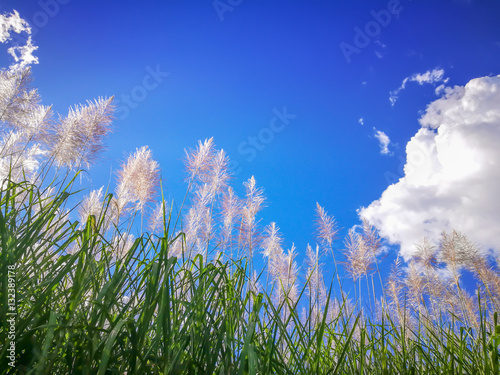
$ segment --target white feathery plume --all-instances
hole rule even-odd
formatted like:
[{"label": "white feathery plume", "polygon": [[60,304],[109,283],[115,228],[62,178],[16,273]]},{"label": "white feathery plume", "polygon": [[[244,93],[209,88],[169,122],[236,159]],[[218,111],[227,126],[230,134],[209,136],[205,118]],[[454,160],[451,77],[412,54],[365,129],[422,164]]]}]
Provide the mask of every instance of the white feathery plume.
[{"label": "white feathery plume", "polygon": [[369,249],[375,258],[379,254],[381,247],[380,239],[374,227],[365,219],[363,219],[363,230],[362,237],[365,244]]},{"label": "white feathery plume", "polygon": [[[295,247],[292,243],[292,247],[286,254],[282,252],[275,257],[274,259],[270,260],[270,271],[274,278],[275,283],[274,296],[274,303],[278,306],[284,302],[286,297],[292,305],[296,303],[298,296],[297,276],[298,272],[298,268],[296,262],[295,263],[296,251]],[[283,306],[283,314],[285,320],[290,310],[289,309],[287,303],[285,302]]]},{"label": "white feathery plume", "polygon": [[282,238],[279,232],[279,228],[275,222],[271,222],[265,229],[263,238],[261,246],[263,250],[262,253],[265,258],[272,258],[277,256],[282,253]]},{"label": "white feathery plume", "polygon": [[396,318],[401,325],[405,320],[405,316],[406,312],[405,305],[402,300],[403,299],[404,285],[402,280],[402,276],[401,261],[398,255],[395,261],[391,268],[389,278],[386,284],[386,291],[387,289],[390,297],[389,302],[390,311],[394,313]]},{"label": "white feathery plume", "polygon": [[82,226],[84,226],[91,215],[93,215],[98,221],[102,211],[103,205],[102,199],[103,197],[103,186],[98,190],[92,190],[89,195],[85,197],[82,201],[80,206],[78,210],[79,216],[79,220]]},{"label": "white feathery plume", "polygon": [[418,263],[414,260],[411,260],[409,264],[405,281],[406,286],[409,293],[410,301],[413,306],[418,312],[422,312],[424,299],[424,296],[426,292],[426,284],[423,275],[422,265]]},{"label": "white feathery plume", "polygon": [[355,233],[353,229],[350,229],[344,243],[346,247],[344,251],[344,254],[347,259],[345,263],[347,272],[348,272],[353,280],[354,281],[358,280],[363,275],[367,275],[374,258],[372,253],[361,235]]},{"label": "white feathery plume", "polygon": [[19,182],[26,179],[31,182],[39,168],[39,159],[46,154],[40,147],[38,144],[33,144],[32,146],[28,147],[25,139],[22,133],[10,131],[0,141],[0,182],[2,182],[10,176],[10,179],[15,182]]},{"label": "white feathery plume", "polygon": [[202,185],[198,185],[194,193],[193,204],[189,209],[186,217],[185,224],[186,243],[189,251],[189,255],[193,254],[193,250],[194,248],[194,254],[206,253],[208,244],[212,235],[213,218],[212,217],[212,205],[214,196],[214,192],[209,184],[203,183]]},{"label": "white feathery plume", "polygon": [[462,268],[472,264],[479,256],[477,247],[458,231],[453,230],[451,234],[443,233],[440,241],[439,254],[440,259],[444,262],[454,278],[455,283],[459,288],[459,280]]},{"label": "white feathery plume", "polygon": [[243,247],[247,252],[247,254],[251,259],[253,256],[254,247],[258,247],[259,237],[258,239],[256,216],[263,206],[264,198],[262,189],[256,187],[256,181],[253,175],[244,185],[246,190],[246,199],[245,204],[242,209],[242,225]]},{"label": "white feathery plume", "polygon": [[19,131],[23,129],[24,119],[30,116],[32,111],[39,105],[40,98],[36,90],[31,88],[31,71],[28,67],[20,71],[13,72],[9,70],[0,70],[0,124],[9,129],[13,129]]},{"label": "white feathery plume", "polygon": [[100,98],[94,102],[88,102],[87,106],[78,106],[75,108],[70,108],[68,115],[57,123],[55,127],[55,132],[51,152],[58,166],[66,166],[70,169],[84,167],[88,168],[96,162],[104,148],[104,138],[111,130],[111,124],[114,107],[112,103],[113,97],[106,99]]},{"label": "white feathery plume", "polygon": [[317,237],[320,243],[329,247],[331,247],[334,239],[335,239],[338,232],[337,224],[333,216],[328,215],[324,208],[317,203],[316,206],[316,213],[317,217],[316,221],[317,227]]},{"label": "white feathery plume", "polygon": [[186,169],[188,170],[189,176],[191,179],[200,174],[203,174],[210,166],[210,162],[213,156],[214,148],[213,138],[204,140],[204,142],[198,141],[198,147],[194,150],[185,150],[186,155],[185,160]]},{"label": "white feathery plume", "polygon": [[288,251],[286,255],[286,267],[287,265],[286,273],[283,278],[286,282],[282,283],[286,288],[287,296],[293,303],[297,302],[298,296],[299,295],[297,282],[298,268],[297,264],[295,260],[297,253],[293,243],[292,246]]},{"label": "white feathery plume", "polygon": [[50,142],[50,137],[49,132],[52,125],[52,111],[51,107],[37,105],[25,116],[18,119],[18,129],[23,132],[27,140],[33,141]]},{"label": "white feathery plume", "polygon": [[163,229],[164,217],[168,221],[169,209],[164,201],[158,202],[153,210],[149,219],[149,230],[153,233],[159,230]]},{"label": "white feathery plume", "polygon": [[424,239],[416,244],[416,250],[413,257],[415,261],[422,265],[426,269],[436,269],[438,261],[436,255],[437,250],[435,246],[426,238],[422,238]]},{"label": "white feathery plume", "polygon": [[225,154],[224,150],[220,150],[215,153],[209,161],[210,167],[204,175],[200,175],[203,182],[208,184],[212,193],[212,196],[217,196],[220,192],[226,188],[230,177],[228,173],[228,169],[229,159]]},{"label": "white feathery plume", "polygon": [[231,187],[228,187],[227,192],[222,195],[221,212],[222,210],[222,221],[223,225],[221,231],[221,245],[224,252],[228,246],[232,249],[232,236],[234,227],[236,222],[240,216],[241,203],[239,199],[236,195]]},{"label": "white feathery plume", "polygon": [[205,183],[201,185],[194,191],[193,206],[209,206],[213,200],[214,196],[214,193],[210,185],[206,183]]},{"label": "white feathery plume", "polygon": [[154,201],[159,179],[159,164],[153,158],[152,152],[147,146],[143,146],[133,154],[129,156],[126,163],[122,164],[121,168],[118,173],[118,182],[116,190],[117,199],[116,200],[119,214],[121,214],[129,203],[134,203],[137,210],[143,211],[147,203]]},{"label": "white feathery plume", "polygon": [[14,130],[23,134],[27,143],[31,141],[46,142],[50,141],[49,133],[52,126],[52,111],[51,107],[40,105],[40,98],[36,89],[31,89],[30,85],[32,80],[30,68],[14,73],[11,71],[0,70],[0,123],[5,130]]},{"label": "white feathery plume", "polygon": [[169,250],[169,257],[175,257],[180,258],[184,252],[185,245],[184,244],[184,240],[182,236],[178,236],[179,234],[178,232],[177,235],[177,239],[170,245]]},{"label": "white feathery plume", "polygon": [[306,253],[306,263],[308,267],[307,272],[308,285],[307,292],[311,300],[311,320],[316,324],[322,319],[323,308],[327,298],[322,269],[322,265],[319,260],[320,255],[319,246],[317,244],[315,252],[308,243]]}]

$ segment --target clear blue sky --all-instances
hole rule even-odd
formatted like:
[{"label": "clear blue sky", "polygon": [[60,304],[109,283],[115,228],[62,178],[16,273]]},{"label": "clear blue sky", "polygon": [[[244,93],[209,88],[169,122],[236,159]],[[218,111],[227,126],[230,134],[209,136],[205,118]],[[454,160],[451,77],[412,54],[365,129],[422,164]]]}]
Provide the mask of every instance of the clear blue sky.
[{"label": "clear blue sky", "polygon": [[[46,1],[2,0],[0,12],[11,12],[14,8],[37,29],[33,37],[40,63],[33,67],[35,81],[44,102],[64,115],[70,105],[102,96],[114,95],[120,102],[114,133],[109,138],[105,159],[93,172],[94,188],[108,183],[111,169],[116,170],[124,155],[143,145],[148,145],[161,165],[166,191],[172,198],[181,199],[185,187],[182,160],[184,147],[195,147],[197,141],[213,136],[218,147],[227,151],[238,173],[232,184],[242,193],[241,183],[253,175],[267,195],[267,207],[262,214],[262,225],[275,221],[282,230],[288,248],[293,241],[303,254],[312,237],[315,205],[317,201],[336,217],[345,236],[347,229],[359,223],[357,210],[377,200],[388,186],[403,176],[402,167],[406,160],[405,146],[421,127],[418,121],[427,105],[439,98],[434,91],[441,84],[463,86],[473,78],[500,74],[500,1],[407,0],[395,1],[265,1],[261,0],[149,1]],[[400,87],[404,78],[433,71],[444,71],[443,79],[421,84],[410,79],[393,107],[389,101],[390,93]],[[381,131],[389,137],[388,153],[383,154],[375,131]],[[272,119],[286,108],[288,123]],[[258,146],[252,145],[250,137],[257,137]],[[7,56],[3,53],[0,60],[5,67]],[[127,102],[123,95],[131,96],[133,103]]]}]

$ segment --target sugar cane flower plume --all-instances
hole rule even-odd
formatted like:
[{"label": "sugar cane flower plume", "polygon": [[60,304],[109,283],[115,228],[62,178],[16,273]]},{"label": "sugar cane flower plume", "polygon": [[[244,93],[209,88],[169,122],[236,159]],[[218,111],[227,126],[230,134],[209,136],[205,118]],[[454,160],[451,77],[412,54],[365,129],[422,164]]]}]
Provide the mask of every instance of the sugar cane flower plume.
[{"label": "sugar cane flower plume", "polygon": [[200,179],[203,183],[208,185],[210,190],[211,196],[214,197],[218,196],[223,190],[227,188],[230,177],[228,170],[229,159],[226,154],[224,150],[221,149],[215,153],[209,161],[209,166],[208,170],[205,170],[204,173],[200,174]]},{"label": "sugar cane flower plume", "polygon": [[321,255],[319,245],[316,245],[315,251],[308,243],[306,253],[306,258],[307,272],[306,276],[308,283],[306,291],[309,296],[311,303],[310,319],[314,324],[318,324],[322,317],[321,315],[327,298],[326,291],[322,269],[323,265],[320,261],[320,257]]},{"label": "sugar cane flower plume", "polygon": [[49,142],[49,132],[52,126],[52,111],[51,107],[40,105],[40,97],[36,89],[31,88],[32,81],[30,68],[15,72],[8,70],[0,70],[0,131],[7,131],[11,130],[22,134],[27,142],[35,141],[40,142]]},{"label": "sugar cane flower plume", "polygon": [[418,263],[426,270],[433,270],[438,267],[437,252],[436,246],[427,238],[424,238],[416,244],[416,250],[412,258]]},{"label": "sugar cane flower plume", "polygon": [[199,189],[200,186],[207,185],[210,192],[209,199],[214,198],[224,190],[226,189],[230,176],[228,170],[229,159],[224,150],[216,150],[213,138],[209,138],[203,142],[199,141],[197,148],[185,150],[186,157],[184,162],[188,173],[188,180],[190,184],[195,184],[195,188]]},{"label": "sugar cane flower plume", "polygon": [[197,176],[203,181],[203,175],[209,170],[213,156],[214,152],[214,145],[213,138],[204,140],[204,142],[198,141],[198,146],[195,150],[190,149],[185,151],[186,156],[185,159],[185,165],[188,172],[189,178],[191,180]]},{"label": "sugar cane flower plume", "polygon": [[102,234],[106,233],[110,229],[116,214],[116,205],[110,195],[104,196],[103,186],[100,189],[92,190],[88,195],[84,197],[78,209],[79,220],[81,227],[85,226],[88,219],[91,215],[94,216],[96,224]]},{"label": "sugar cane flower plume", "polygon": [[[267,265],[267,280],[273,282],[279,279],[279,274],[282,267],[283,256],[284,256],[282,245],[283,240],[278,227],[275,222],[272,222],[264,229],[261,244],[262,253]],[[266,291],[267,289],[267,283],[266,281]]]},{"label": "sugar cane flower plume", "polygon": [[291,249],[286,253],[282,250],[269,260],[269,272],[274,283],[274,288],[273,299],[276,306],[282,306],[284,319],[285,319],[289,312],[287,300],[293,305],[297,301],[298,295],[298,287],[297,283],[298,269],[295,259],[296,255],[296,249],[293,243]]},{"label": "sugar cane flower plume", "polygon": [[253,256],[254,249],[259,247],[260,238],[257,226],[258,222],[256,218],[257,213],[262,209],[264,201],[263,192],[261,188],[257,188],[254,176],[253,176],[244,184],[246,191],[246,199],[242,211],[241,245],[247,255],[251,259]]},{"label": "sugar cane flower plume", "polygon": [[102,197],[103,199],[103,186],[99,190],[92,190],[82,201],[78,209],[79,219],[82,226],[84,226],[91,215],[93,215],[98,221],[103,207]]},{"label": "sugar cane flower plume", "polygon": [[351,227],[344,242],[345,246],[344,253],[346,260],[344,263],[346,267],[346,270],[353,280],[356,281],[363,275],[367,275],[371,268],[374,258],[373,254],[363,238],[363,236],[357,233]]},{"label": "sugar cane flower plume", "polygon": [[74,108],[70,108],[68,115],[64,118],[60,118],[55,127],[51,151],[51,154],[59,167],[65,166],[71,169],[77,169],[83,167],[87,168],[96,163],[104,149],[104,138],[111,130],[111,124],[113,117],[114,106],[112,103],[113,97],[106,99],[100,98],[93,102],[88,101],[86,106],[78,106]]},{"label": "sugar cane flower plume", "polygon": [[40,160],[47,153],[37,144],[27,145],[26,141],[22,133],[18,132],[10,131],[0,139],[0,187],[7,178],[15,182],[19,182],[25,179],[32,182],[39,168]]},{"label": "sugar cane flower plume", "polygon": [[206,183],[198,185],[196,190],[194,192],[192,200],[192,205],[189,207],[185,221],[184,231],[186,236],[186,244],[189,252],[189,256],[199,254],[207,255],[206,253],[209,242],[212,235],[213,221],[213,209],[214,197],[212,188]]},{"label": "sugar cane flower plume", "polygon": [[328,215],[325,209],[317,203],[316,206],[316,221],[317,237],[320,243],[331,248],[333,242],[338,232],[337,224],[333,216]]},{"label": "sugar cane flower plume", "polygon": [[404,282],[406,287],[408,291],[409,303],[419,314],[425,314],[424,303],[424,296],[425,296],[427,287],[425,279],[423,275],[423,267],[413,259],[410,261]]},{"label": "sugar cane flower plume", "polygon": [[128,157],[127,161],[123,164],[118,172],[118,183],[116,189],[116,197],[115,204],[118,218],[127,209],[129,204],[133,204],[133,209],[143,212],[147,203],[155,201],[160,175],[159,165],[153,158],[152,152],[147,146],[143,146],[134,153]]},{"label": "sugar cane flower plume", "polygon": [[462,268],[469,266],[474,263],[474,260],[478,258],[479,254],[476,246],[472,242],[468,240],[466,236],[455,230],[450,234],[442,232],[439,249],[440,260],[444,262],[451,273],[457,286],[461,271]]},{"label": "sugar cane flower plume", "polygon": [[[241,202],[234,192],[233,187],[228,187],[226,192],[222,196],[221,208],[222,218],[222,226],[220,234],[220,242],[224,257],[228,255],[232,258],[233,240],[233,235],[234,229],[241,215]],[[228,249],[230,248],[231,254],[227,254]]]},{"label": "sugar cane flower plume", "polygon": [[409,309],[404,297],[404,283],[402,266],[400,257],[398,256],[391,268],[391,271],[386,285],[386,289],[388,293],[389,301],[389,311],[400,325],[405,325],[408,327],[410,323],[411,314],[409,313]]},{"label": "sugar cane flower plume", "polygon": [[16,182],[25,179],[33,183],[41,161],[46,154],[44,144],[48,139],[52,113],[50,108],[39,105],[40,99],[37,91],[30,87],[31,79],[30,68],[15,72],[0,69],[0,178],[3,182],[7,177]]},{"label": "sugar cane flower plume", "polygon": [[276,258],[280,254],[282,253],[282,244],[283,240],[281,235],[279,232],[279,228],[275,222],[271,222],[264,230],[263,237],[261,245],[262,247],[262,253],[265,258],[272,259]]},{"label": "sugar cane flower plume", "polygon": [[[191,205],[185,220],[184,231],[186,235],[186,244],[190,254],[203,253],[205,257],[208,256],[210,241],[217,236],[215,232],[216,228],[214,221],[214,213],[220,209],[218,199],[222,192],[227,189],[230,176],[228,170],[228,166],[229,160],[224,150],[216,150],[212,137],[203,142],[199,141],[197,148],[186,150],[185,164],[188,175],[188,194],[194,189],[191,200]],[[221,235],[224,240],[229,242],[227,222],[225,225],[225,234]],[[223,244],[222,251],[224,248],[228,244]]]},{"label": "sugar cane flower plume", "polygon": [[155,207],[151,213],[148,224],[150,232],[153,233],[159,230],[161,231],[164,227],[164,218],[167,224],[169,220],[170,207],[163,200],[156,203]]},{"label": "sugar cane flower plume", "polygon": [[374,227],[365,219],[361,222],[363,223],[362,228],[363,226],[362,233],[362,238],[365,244],[369,250],[372,254],[374,259],[379,254],[382,248],[380,239]]}]

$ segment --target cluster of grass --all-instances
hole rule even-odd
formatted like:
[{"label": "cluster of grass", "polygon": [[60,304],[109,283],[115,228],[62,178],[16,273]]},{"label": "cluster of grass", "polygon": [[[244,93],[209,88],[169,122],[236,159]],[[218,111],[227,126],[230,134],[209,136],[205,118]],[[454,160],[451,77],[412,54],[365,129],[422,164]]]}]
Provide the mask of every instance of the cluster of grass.
[{"label": "cluster of grass", "polygon": [[[500,304],[500,275],[491,258],[459,233],[444,234],[438,248],[426,241],[420,244],[404,275],[398,261],[385,285],[380,276],[383,297],[377,299],[372,280],[380,253],[380,239],[366,222],[361,233],[350,230],[343,249],[345,273],[359,284],[354,301],[343,289],[344,282],[337,271],[328,289],[321,271],[325,249],[336,255],[332,244],[336,235],[335,220],[318,204],[318,246],[307,249],[307,268],[300,287],[294,248],[284,252],[278,228],[273,222],[262,231],[256,218],[265,200],[253,177],[245,183],[246,199],[239,199],[228,185],[227,157],[208,140],[186,154],[188,185],[186,198],[176,210],[161,199],[154,210],[152,206],[159,183],[159,167],[146,147],[141,148],[122,165],[113,195],[96,189],[83,198],[77,187],[81,169],[94,163],[102,146],[102,137],[109,132],[113,107],[111,98],[72,109],[67,116],[54,120],[50,108],[41,106],[36,91],[30,88],[30,70],[0,72],[0,123],[2,127],[0,155],[0,373],[57,374],[275,374],[495,374],[499,373],[500,326],[496,312]],[[475,294],[469,295],[459,279],[463,269],[468,269],[479,284]],[[259,274],[252,260],[258,250],[264,254],[265,266]],[[362,299],[361,281],[367,279],[368,301]],[[144,232],[145,218],[150,218],[151,229]],[[15,345],[14,359],[9,358],[12,340]],[[16,323],[12,339],[12,315]],[[137,238],[131,233],[140,226]]]},{"label": "cluster of grass", "polygon": [[[420,322],[417,331],[406,332],[407,325],[396,323],[389,313],[383,314],[377,321],[362,319],[359,314],[347,315],[342,307],[336,316],[315,321],[299,316],[297,306],[287,299],[277,306],[265,291],[257,294],[248,289],[248,273],[244,262],[205,262],[201,254],[184,261],[168,255],[173,242],[183,238],[170,236],[168,220],[163,236],[143,235],[136,239],[127,256],[116,262],[106,255],[111,244],[101,235],[102,218],[91,216],[83,226],[60,217],[58,212],[72,194],[64,189],[53,195],[44,196],[34,184],[9,182],[3,186],[0,197],[1,275],[0,316],[7,316],[6,286],[7,265],[16,264],[17,317],[16,328],[16,369],[8,365],[6,347],[8,328],[4,319],[0,330],[1,349],[0,373],[69,374],[267,374],[271,373],[284,374],[417,374],[428,373],[451,374],[484,374],[499,373],[498,346],[500,342],[500,326],[495,313],[493,328],[483,318],[477,331],[456,321]],[[80,250],[67,253],[76,242]],[[327,297],[326,312],[332,300]]]}]

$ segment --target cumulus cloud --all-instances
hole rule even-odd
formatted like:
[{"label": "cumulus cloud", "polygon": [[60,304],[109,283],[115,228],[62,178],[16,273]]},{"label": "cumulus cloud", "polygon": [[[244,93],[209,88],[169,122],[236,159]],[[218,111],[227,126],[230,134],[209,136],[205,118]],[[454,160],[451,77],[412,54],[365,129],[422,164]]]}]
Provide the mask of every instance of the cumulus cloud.
[{"label": "cumulus cloud", "polygon": [[404,167],[404,176],[396,183],[387,188],[379,199],[360,209],[358,214],[375,226],[390,243],[401,245],[401,253],[406,259],[414,253],[414,244],[425,236],[431,240],[438,240],[442,231],[459,230],[485,249],[500,250],[500,76],[473,79],[463,87],[446,88],[443,97],[431,103],[420,120],[421,127],[406,147],[406,163]]},{"label": "cumulus cloud", "polygon": [[364,119],[363,118],[359,118],[358,122],[359,124],[364,125]]},{"label": "cumulus cloud", "polygon": [[[0,14],[0,43],[8,43],[11,39],[11,31],[19,34],[22,32],[26,32],[27,34],[31,34],[31,29],[27,21],[26,21],[19,16],[18,12],[14,10],[12,14]],[[9,67],[14,70],[23,68],[28,65],[38,63],[38,58],[32,55],[33,53],[38,47],[32,44],[31,36],[29,36],[24,46],[16,46],[10,47],[7,51],[14,59],[16,63]]]},{"label": "cumulus cloud", "polygon": [[390,143],[390,140],[388,136],[382,131],[378,130],[375,128],[373,128],[375,133],[375,137],[378,139],[380,148],[380,152],[385,155],[389,154],[389,150],[388,147]]},{"label": "cumulus cloud", "polygon": [[399,93],[406,88],[406,84],[409,82],[416,82],[420,85],[423,85],[425,83],[432,84],[442,82],[446,83],[448,80],[448,78],[444,78],[444,70],[436,68],[431,71],[428,71],[424,73],[416,73],[408,77],[403,80],[401,85],[397,90],[391,91],[389,99],[393,107],[399,97]]}]

